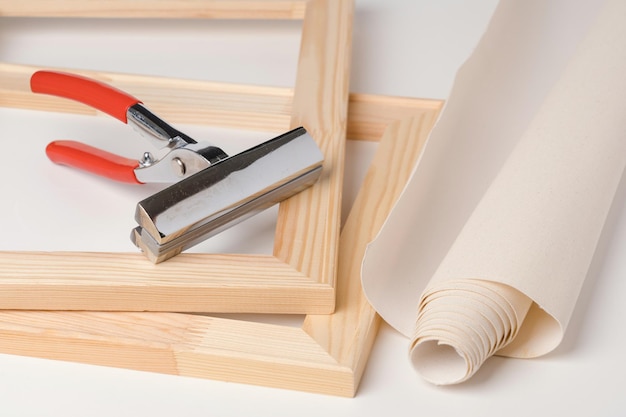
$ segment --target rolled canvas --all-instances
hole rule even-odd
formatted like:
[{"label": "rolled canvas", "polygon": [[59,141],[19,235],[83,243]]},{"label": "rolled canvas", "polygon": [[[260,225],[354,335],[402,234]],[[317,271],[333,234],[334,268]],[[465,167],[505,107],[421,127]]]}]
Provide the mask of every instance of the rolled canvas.
[{"label": "rolled canvas", "polygon": [[600,2],[532,2],[505,0],[500,3],[487,30],[476,49],[458,73],[450,97],[403,194],[376,240],[370,244],[363,264],[362,279],[366,297],[383,318],[410,339],[411,362],[426,379],[437,384],[457,383],[469,379],[492,354],[530,358],[552,351],[562,339],[587,272],[626,163],[626,82],[623,76],[626,61],[626,3],[615,0]]}]

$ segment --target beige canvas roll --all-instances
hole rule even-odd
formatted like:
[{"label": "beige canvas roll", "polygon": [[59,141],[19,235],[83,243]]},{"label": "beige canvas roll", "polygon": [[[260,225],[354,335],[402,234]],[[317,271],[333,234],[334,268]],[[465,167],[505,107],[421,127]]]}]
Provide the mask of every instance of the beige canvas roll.
[{"label": "beige canvas roll", "polygon": [[464,223],[421,292],[410,337],[410,357],[417,370],[428,380],[436,384],[458,383],[471,377],[488,357],[495,354],[525,358],[543,355],[558,346],[566,329],[588,270],[626,164],[626,1],[608,0],[598,12],[521,135]]}]

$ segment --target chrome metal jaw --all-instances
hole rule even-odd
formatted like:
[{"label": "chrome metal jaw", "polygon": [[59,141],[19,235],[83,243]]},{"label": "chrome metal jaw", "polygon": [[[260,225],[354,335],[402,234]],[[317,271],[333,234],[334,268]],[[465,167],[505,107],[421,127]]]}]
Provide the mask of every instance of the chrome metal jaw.
[{"label": "chrome metal jaw", "polygon": [[163,261],[289,197],[310,186],[318,180],[322,170],[323,156],[313,138],[302,128],[298,128],[243,152],[218,162],[138,203],[135,218],[139,225],[131,234],[131,239],[154,264]]}]

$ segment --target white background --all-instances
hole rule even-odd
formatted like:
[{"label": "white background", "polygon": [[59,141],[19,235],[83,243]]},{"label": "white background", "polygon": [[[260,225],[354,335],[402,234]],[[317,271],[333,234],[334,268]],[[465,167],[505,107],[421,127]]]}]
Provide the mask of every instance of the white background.
[{"label": "white background", "polygon": [[[160,416],[253,415],[257,416],[330,415],[457,415],[476,416],[501,415],[626,415],[623,378],[626,368],[622,353],[625,340],[622,319],[626,313],[624,271],[626,264],[621,258],[626,245],[626,220],[621,216],[623,190],[616,204],[563,343],[547,357],[529,360],[492,358],[469,382],[448,388],[434,387],[421,380],[408,364],[406,340],[386,325],[382,326],[356,398],[344,398],[205,380],[4,355],[0,355],[0,416]],[[0,60],[45,66],[75,67],[223,81],[245,82],[292,86],[298,43],[298,24],[277,23],[135,20],[80,21],[0,18]],[[477,2],[410,0],[356,0],[351,91],[356,92],[427,98],[446,98],[457,69],[476,44],[495,7],[495,0]],[[52,131],[70,126],[71,139],[90,141],[102,131],[113,134],[124,131],[105,118],[52,115],[26,111],[0,110],[5,162],[16,152],[29,152],[29,146],[19,144],[41,140],[43,126]],[[372,147],[351,142],[348,149],[350,182],[348,200],[371,155]],[[15,182],[15,170],[26,177],[47,161],[36,154],[3,172],[3,187]],[[138,201],[133,190],[98,183],[98,192],[121,194],[119,207],[127,201]],[[94,180],[61,170],[51,176],[81,182],[87,189]],[[107,250],[115,239],[94,234],[88,242]],[[2,206],[13,197],[4,189]],[[71,238],[67,245],[77,244]]]}]

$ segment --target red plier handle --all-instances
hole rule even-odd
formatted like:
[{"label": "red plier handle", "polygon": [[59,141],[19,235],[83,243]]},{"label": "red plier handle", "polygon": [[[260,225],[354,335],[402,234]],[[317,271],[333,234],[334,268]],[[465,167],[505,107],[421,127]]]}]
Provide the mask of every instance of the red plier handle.
[{"label": "red plier handle", "polygon": [[[142,103],[138,99],[120,90],[101,82],[77,75],[60,72],[46,71],[38,71],[32,75],[30,83],[32,92],[52,95],[74,100],[90,106],[110,115],[127,124],[127,113],[130,107]],[[56,141],[49,144],[46,150],[47,155],[53,162],[74,167],[115,180],[132,183],[142,183],[136,178],[134,170],[139,166],[139,161],[126,158],[74,141]]]},{"label": "red plier handle", "polygon": [[107,84],[82,76],[62,72],[46,71],[37,71],[31,77],[30,83],[32,92],[47,94],[57,96],[74,100],[90,106],[110,115],[125,123],[127,122],[127,112],[130,107],[141,102],[141,101],[127,93],[113,87]]},{"label": "red plier handle", "polygon": [[52,161],[84,170],[119,181],[134,183],[156,182],[169,183],[176,182],[228,157],[223,150],[206,142],[198,142],[161,119],[149,110],[135,97],[99,81],[77,75],[60,72],[38,71],[31,76],[31,88],[33,92],[49,94],[75,100],[95,108],[131,125],[154,146],[160,150],[157,158],[151,152],[145,152],[140,160],[128,159],[75,141],[56,141],[47,146],[47,155]]},{"label": "red plier handle", "polygon": [[137,178],[135,174],[135,170],[139,165],[139,161],[134,159],[126,158],[80,142],[69,140],[57,140],[48,144],[46,148],[46,154],[50,160],[57,164],[66,165],[117,181],[129,183],[142,184]]}]

